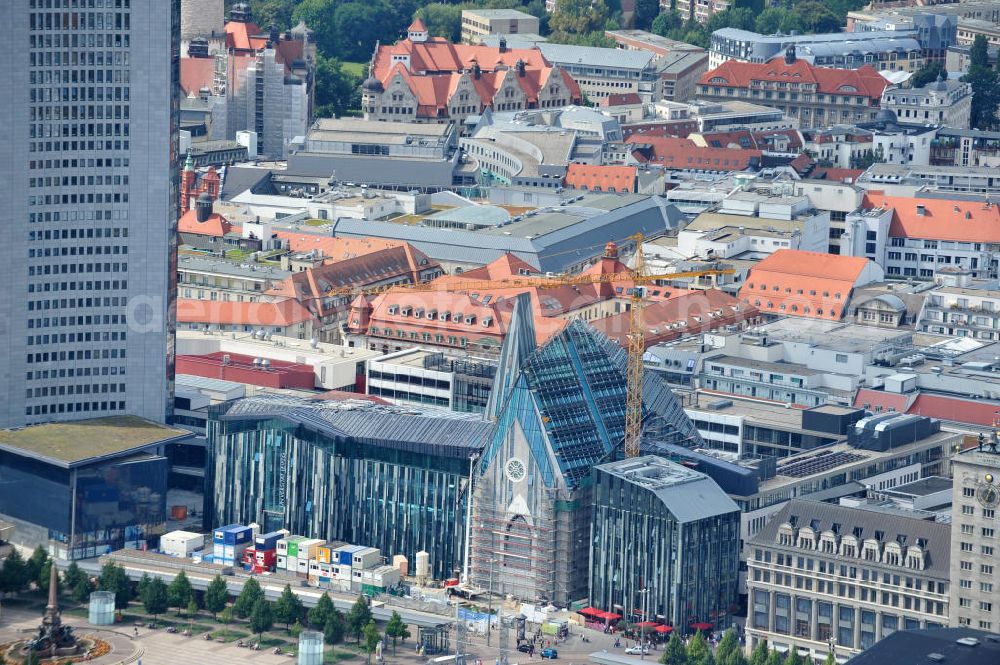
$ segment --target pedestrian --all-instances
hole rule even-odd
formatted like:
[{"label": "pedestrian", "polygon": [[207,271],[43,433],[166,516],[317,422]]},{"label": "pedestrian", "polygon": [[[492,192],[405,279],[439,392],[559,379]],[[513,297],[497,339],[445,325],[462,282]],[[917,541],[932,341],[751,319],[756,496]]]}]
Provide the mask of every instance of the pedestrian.
[{"label": "pedestrian", "polygon": [[134,636],[137,637],[138,635],[138,628],[136,627],[134,627]]}]

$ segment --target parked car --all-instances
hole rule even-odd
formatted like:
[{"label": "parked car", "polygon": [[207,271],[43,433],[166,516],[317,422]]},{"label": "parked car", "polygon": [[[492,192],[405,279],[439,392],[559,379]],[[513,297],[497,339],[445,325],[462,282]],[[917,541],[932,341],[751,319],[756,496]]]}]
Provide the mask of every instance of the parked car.
[{"label": "parked car", "polygon": [[649,649],[644,647],[640,647],[639,645],[635,645],[626,649],[625,653],[629,655],[649,655]]},{"label": "parked car", "polygon": [[522,653],[530,653],[532,646],[528,643],[522,643],[517,646],[517,650]]},{"label": "parked car", "polygon": [[558,655],[557,650],[553,648],[545,648],[540,652],[541,658],[546,659],[546,658],[551,659],[557,659]]}]

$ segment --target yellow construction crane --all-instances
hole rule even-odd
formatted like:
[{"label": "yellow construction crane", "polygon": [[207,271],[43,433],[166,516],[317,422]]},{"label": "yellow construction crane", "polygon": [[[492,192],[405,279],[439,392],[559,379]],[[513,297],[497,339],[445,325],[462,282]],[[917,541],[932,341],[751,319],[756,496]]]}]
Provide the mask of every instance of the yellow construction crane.
[{"label": "yellow construction crane", "polygon": [[451,279],[413,284],[395,284],[365,288],[346,287],[333,289],[326,293],[326,297],[356,295],[374,295],[394,290],[427,292],[432,291],[457,292],[481,292],[499,289],[522,288],[541,288],[571,285],[633,282],[633,287],[628,308],[630,319],[628,342],[627,392],[624,450],[626,458],[640,455],[640,445],[642,418],[645,335],[643,316],[647,286],[670,280],[735,274],[735,270],[719,268],[671,273],[647,274],[642,251],[643,235],[637,234],[629,238],[636,243],[635,269],[621,272],[595,275],[583,274],[561,274],[557,275],[513,277],[501,279]]}]

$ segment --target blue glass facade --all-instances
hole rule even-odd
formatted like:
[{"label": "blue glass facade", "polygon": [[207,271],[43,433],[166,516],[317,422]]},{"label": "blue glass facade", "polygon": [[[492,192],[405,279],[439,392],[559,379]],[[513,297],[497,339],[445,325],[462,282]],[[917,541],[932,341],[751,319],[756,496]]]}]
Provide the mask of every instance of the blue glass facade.
[{"label": "blue glass facade", "polygon": [[17,525],[13,540],[28,547],[55,541],[60,557],[75,559],[88,558],[125,547],[140,548],[163,533],[165,528],[168,463],[163,456],[143,454],[95,463],[75,468],[65,468],[31,457],[0,451],[0,515]]},{"label": "blue glass facade", "polygon": [[207,510],[214,524],[258,522],[265,531],[285,528],[298,534],[380,548],[384,557],[402,553],[413,561],[417,551],[428,551],[434,578],[451,577],[462,559],[470,456],[480,451],[489,425],[477,417],[434,411],[415,415],[413,409],[364,405],[348,408],[341,404],[301,401],[273,402],[263,398],[251,398],[218,408],[209,420],[209,462],[214,509]]}]

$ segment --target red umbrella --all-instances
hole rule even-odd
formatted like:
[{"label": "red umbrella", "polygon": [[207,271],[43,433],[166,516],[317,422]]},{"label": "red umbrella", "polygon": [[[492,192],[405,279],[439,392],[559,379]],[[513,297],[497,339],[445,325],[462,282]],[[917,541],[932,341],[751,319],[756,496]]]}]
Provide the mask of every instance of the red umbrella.
[{"label": "red umbrella", "polygon": [[610,612],[604,612],[602,618],[609,620],[613,620],[622,619],[622,615]]},{"label": "red umbrella", "polygon": [[592,607],[587,607],[578,611],[579,614],[590,616],[594,616],[598,617],[604,613],[602,611]]},{"label": "red umbrella", "polygon": [[674,629],[670,626],[664,625],[657,625],[655,629],[656,632],[662,634],[666,634],[670,633]]},{"label": "red umbrella", "polygon": [[649,621],[646,621],[635,624],[635,627],[641,629],[652,629],[658,625],[654,622]]},{"label": "red umbrella", "polygon": [[704,632],[713,629],[713,624],[702,622],[700,623],[695,623],[691,624],[691,628],[695,629],[695,630]]}]

